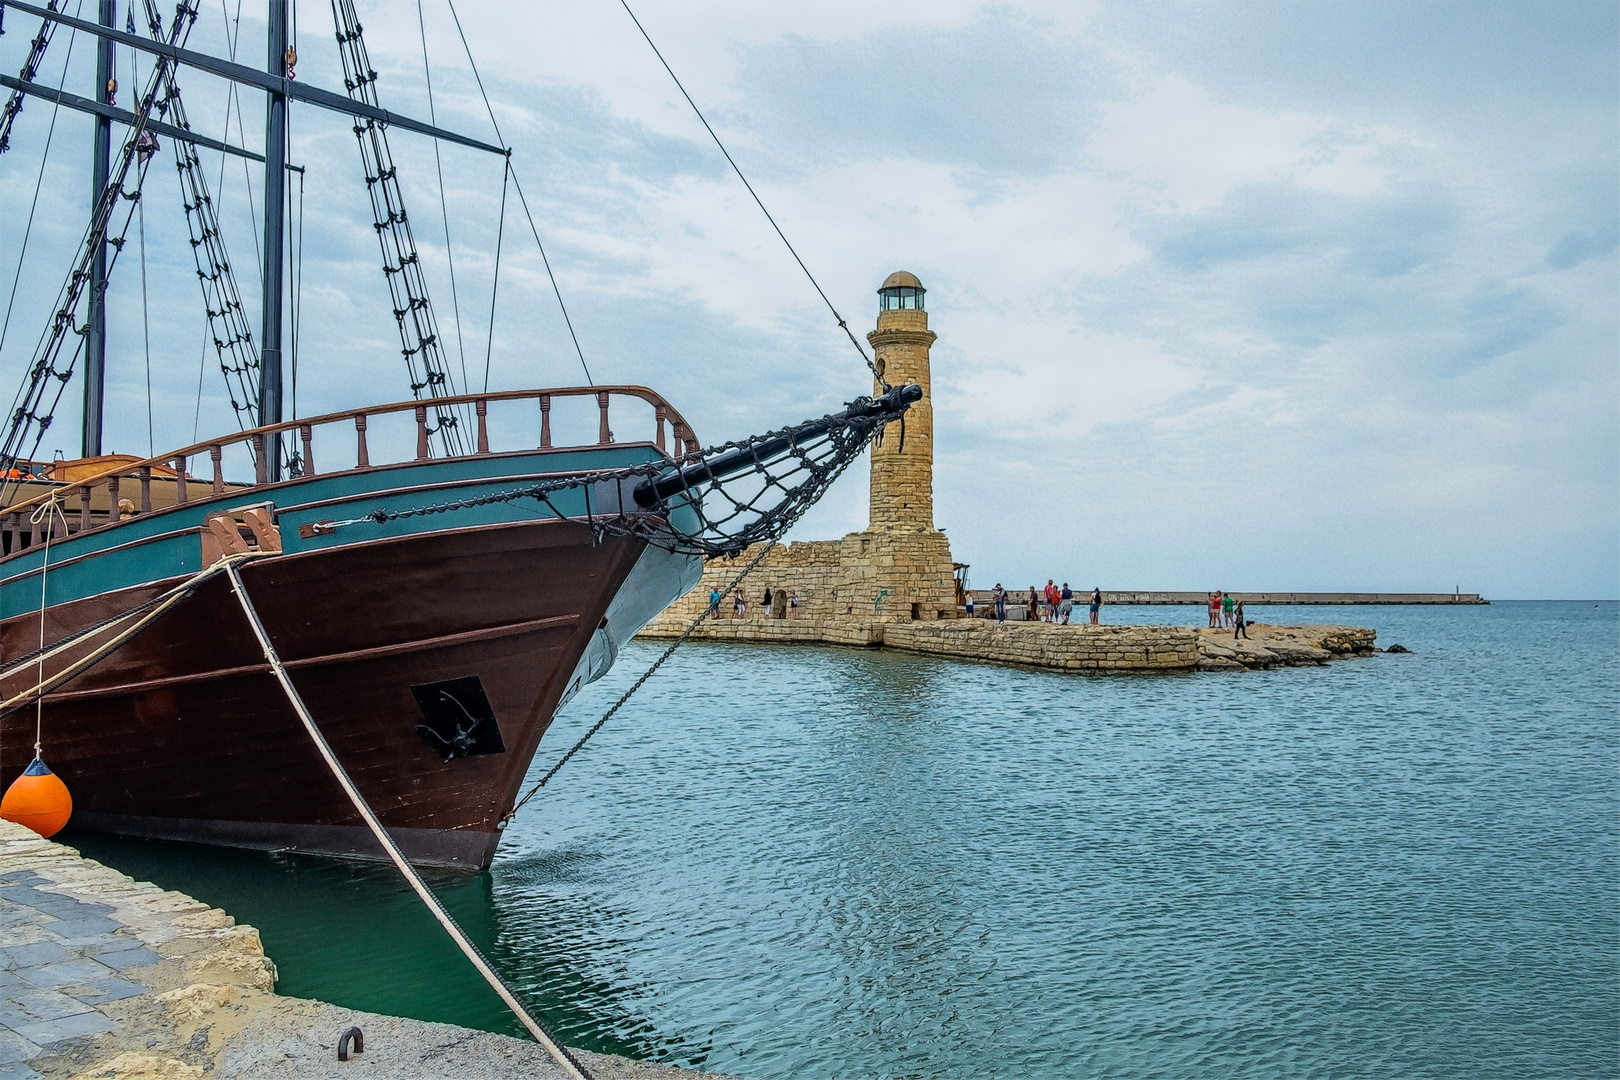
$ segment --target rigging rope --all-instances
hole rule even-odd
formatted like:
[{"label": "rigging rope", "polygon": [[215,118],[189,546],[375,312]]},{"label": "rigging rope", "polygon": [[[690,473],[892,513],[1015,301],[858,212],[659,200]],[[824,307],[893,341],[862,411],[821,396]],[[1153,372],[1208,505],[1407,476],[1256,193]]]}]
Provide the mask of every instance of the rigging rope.
[{"label": "rigging rope", "polygon": [[[71,636],[48,650],[42,649],[37,653],[13,663],[0,677],[6,677],[37,657],[40,675],[35,686],[0,703],[0,719],[25,706],[37,695],[41,706],[45,693],[75,678],[142,632],[207,580],[221,572],[228,561],[260,557],[260,551],[231,555],[166,593],[101,624]],[[151,612],[88,654],[47,678],[43,674],[44,661],[66,650],[95,633],[144,611]],[[42,572],[42,596],[44,584]]]},{"label": "rigging rope", "polygon": [[590,1080],[584,1064],[558,1042],[544,1023],[517,995],[472,942],[411,865],[359,791],[319,729],[301,696],[296,690],[249,597],[234,563],[224,566],[253,633],[287,699],[329,769],[362,819],[412,888],[469,961],[541,1046],[550,1054],[564,1073],[576,1080]]},{"label": "rigging rope", "polygon": [[[438,138],[433,138],[433,144],[442,218],[446,242],[446,254],[450,278],[458,351],[463,378],[463,387],[470,386],[470,378],[467,370],[462,321],[459,310],[459,299],[448,216],[446,192],[443,178],[441,149]],[[432,85],[425,28],[425,19],[421,0],[417,0],[419,31],[422,46],[424,73],[430,116],[430,124],[437,126],[435,102]],[[485,388],[487,392],[487,371]]]},{"label": "rigging rope", "polygon": [[[414,399],[436,399],[460,393],[446,365],[439,339],[439,330],[385,127],[370,118],[353,122],[373,212],[374,226],[383,257],[383,267]],[[379,107],[378,74],[372,67],[353,0],[330,0],[347,92],[352,99]],[[464,455],[472,417],[466,406],[435,405],[436,426],[430,430],[446,455]]]},{"label": "rigging rope", "polygon": [[[501,826],[505,827],[516,815],[603,727],[662,666],[714,611],[713,606],[705,605],[702,613],[688,625],[682,633],[610,707],[604,714],[513,806],[500,820]],[[736,590],[744,580],[778,544],[777,538],[766,542],[754,559],[731,581],[724,591],[728,595]]]},{"label": "rigging rope", "polygon": [[621,0],[622,5],[700,121],[803,272],[871,371],[878,384],[887,390],[888,385],[868,354],[798,254],[707,120],[625,0]]},{"label": "rigging rope", "polygon": [[[0,449],[0,474],[10,486],[17,462],[25,458],[23,447],[31,431],[35,436],[25,455],[31,461],[50,425],[77,360],[78,349],[69,353],[65,364],[58,368],[67,334],[78,336],[86,332],[77,325],[77,306],[90,277],[90,266],[98,252],[113,248],[106,267],[109,276],[125,243],[134,217],[134,202],[139,198],[150,156],[138,152],[148,134],[147,124],[155,110],[160,117],[165,109],[156,92],[173,61],[166,55],[156,60],[146,92],[138,100],[131,130],[105,187],[97,194],[93,215],[82,239],[75,264],[58,294],[58,309],[43,332],[18,399],[23,403],[12,413]],[[187,0],[180,0],[166,45],[182,45],[196,17]],[[109,237],[112,214],[121,198],[132,202],[117,238]],[[133,193],[124,190],[132,167],[136,174]],[[44,407],[52,378],[58,383],[48,408]]]},{"label": "rigging rope", "polygon": [[494,270],[492,281],[491,306],[486,347],[486,360],[484,372],[483,386],[484,392],[488,391],[491,366],[495,317],[504,230],[504,215],[508,184],[511,174],[511,163],[508,157],[503,175],[503,185],[498,222],[497,243],[495,251]]},{"label": "rigging rope", "polygon": [[[595,385],[582,351],[580,343],[560,292],[559,286],[540,237],[514,166],[511,173],[512,184],[518,195],[563,317],[587,381],[587,385]],[[459,19],[453,0],[446,0],[459,36],[497,137],[497,142],[506,145]]]},{"label": "rigging rope", "polygon": [[[60,109],[60,96],[53,104],[50,122],[25,230],[19,250],[16,270],[4,321],[0,326],[0,351],[3,349],[20,283],[20,276],[30,237],[49,154]],[[77,33],[76,28],[71,29],[61,77],[57,87],[59,95],[64,85]],[[9,125],[15,112],[7,111],[5,133],[0,138],[0,150],[9,138]],[[25,65],[23,77],[31,79],[37,66],[31,54],[30,63]],[[15,409],[23,391],[20,385],[11,407]],[[56,25],[53,20],[45,20],[41,32]],[[82,12],[83,0],[75,10],[76,17]],[[35,46],[42,54],[43,48],[36,37]],[[19,92],[17,110],[21,108]]]}]

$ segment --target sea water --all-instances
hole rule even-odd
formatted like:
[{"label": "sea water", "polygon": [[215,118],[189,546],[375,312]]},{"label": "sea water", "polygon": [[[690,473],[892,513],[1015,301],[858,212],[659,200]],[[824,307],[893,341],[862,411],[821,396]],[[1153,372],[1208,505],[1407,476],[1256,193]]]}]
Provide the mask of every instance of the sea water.
[{"label": "sea water", "polygon": [[[1431,608],[1255,608],[1259,621],[1365,624],[1413,651],[1310,668],[1202,675],[1071,675],[840,648],[689,644],[516,819],[488,875],[434,879],[450,910],[565,1040],[581,1047],[749,1077],[1582,1077],[1620,1074],[1620,609],[1590,602]],[[286,994],[508,1032],[518,1029],[391,870],[324,860],[68,835],[91,856],[222,907],[260,929]],[[558,719],[534,764],[537,777],[653,659],[662,644],[636,644]],[[1106,622],[1202,622],[1200,609],[1104,608]]]}]

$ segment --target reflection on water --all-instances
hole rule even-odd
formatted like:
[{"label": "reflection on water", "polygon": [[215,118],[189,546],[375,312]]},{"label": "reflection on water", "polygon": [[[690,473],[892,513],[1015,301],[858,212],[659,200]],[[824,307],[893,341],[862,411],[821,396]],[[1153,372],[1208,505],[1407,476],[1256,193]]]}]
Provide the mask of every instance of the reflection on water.
[{"label": "reflection on water", "polygon": [[[514,824],[490,875],[434,880],[450,911],[570,1043],[762,1078],[796,1076],[1612,1075],[1620,1021],[1616,765],[1620,765],[1617,605],[1505,604],[1466,609],[1261,609],[1263,620],[1370,622],[1414,655],[1228,676],[1087,677],[964,664],[905,654],[797,647],[689,645]],[[219,905],[260,928],[288,994],[511,1032],[517,1027],[391,870],[309,859],[77,836],[68,839],[108,863]],[[538,761],[547,766],[654,655],[638,644],[560,719]],[[1193,609],[1112,609],[1107,621],[1188,621]]]}]

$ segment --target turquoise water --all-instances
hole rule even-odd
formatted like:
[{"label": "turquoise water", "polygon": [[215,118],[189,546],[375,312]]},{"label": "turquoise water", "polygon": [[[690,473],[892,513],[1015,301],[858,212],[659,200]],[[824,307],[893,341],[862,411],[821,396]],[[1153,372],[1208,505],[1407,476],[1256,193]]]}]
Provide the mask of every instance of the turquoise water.
[{"label": "turquoise water", "polygon": [[[1366,624],[1414,651],[1315,668],[1221,675],[1087,677],[958,663],[897,653],[801,647],[688,645],[515,822],[489,875],[438,882],[450,908],[551,1023],[577,1045],[762,1079],[794,1076],[1579,1077],[1620,1074],[1620,615],[1616,604],[1500,603],[1489,607],[1256,609],[1262,621]],[[107,863],[222,906],[260,929],[289,994],[512,1032],[514,1026],[391,872],[330,861],[69,836]],[[638,644],[561,716],[537,760],[547,766],[655,656]],[[1201,619],[1191,608],[1108,609],[1106,622]]]}]

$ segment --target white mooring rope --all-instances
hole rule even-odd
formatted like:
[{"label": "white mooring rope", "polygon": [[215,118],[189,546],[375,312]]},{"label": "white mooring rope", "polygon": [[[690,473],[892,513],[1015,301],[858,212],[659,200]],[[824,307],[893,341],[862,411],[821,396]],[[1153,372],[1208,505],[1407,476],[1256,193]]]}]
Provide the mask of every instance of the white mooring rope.
[{"label": "white mooring rope", "polygon": [[364,799],[324,738],[290,679],[257,614],[234,564],[227,564],[225,568],[250,625],[282,689],[326,763],[356,809],[396,866],[437,920],[472,964],[518,1019],[572,1080],[592,1080],[583,1065],[553,1038],[536,1016],[522,1003],[469,939],[412,867]]}]

